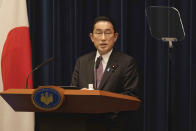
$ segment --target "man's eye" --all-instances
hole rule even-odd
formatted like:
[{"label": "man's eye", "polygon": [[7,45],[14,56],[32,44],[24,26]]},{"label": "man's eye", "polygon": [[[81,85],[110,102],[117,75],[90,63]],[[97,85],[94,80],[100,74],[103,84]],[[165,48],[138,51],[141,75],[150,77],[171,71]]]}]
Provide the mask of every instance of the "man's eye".
[{"label": "man's eye", "polygon": [[105,32],[105,34],[111,34],[111,32]]}]

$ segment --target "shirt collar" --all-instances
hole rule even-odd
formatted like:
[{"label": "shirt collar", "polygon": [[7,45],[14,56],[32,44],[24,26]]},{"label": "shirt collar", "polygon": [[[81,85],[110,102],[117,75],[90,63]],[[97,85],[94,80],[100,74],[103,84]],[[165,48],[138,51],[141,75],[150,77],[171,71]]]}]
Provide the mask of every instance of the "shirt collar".
[{"label": "shirt collar", "polygon": [[[102,60],[103,63],[107,64],[108,61],[111,54],[113,50],[114,49],[111,50],[107,53],[103,55],[102,56],[103,59]],[[97,59],[100,55],[98,51],[96,53],[95,62]]]}]

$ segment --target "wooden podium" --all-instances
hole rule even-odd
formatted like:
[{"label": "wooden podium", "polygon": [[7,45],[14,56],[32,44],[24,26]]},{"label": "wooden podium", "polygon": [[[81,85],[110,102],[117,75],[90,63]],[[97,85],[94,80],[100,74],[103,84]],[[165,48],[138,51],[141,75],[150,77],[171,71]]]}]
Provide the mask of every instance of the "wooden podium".
[{"label": "wooden podium", "polygon": [[[64,93],[64,101],[61,107],[54,111],[53,112],[75,113],[102,113],[111,112],[130,111],[137,110],[140,104],[140,100],[135,97],[120,94],[114,93],[98,90],[64,90],[63,95]],[[12,107],[14,111],[31,112],[44,112],[34,106],[31,100],[31,96],[34,90],[35,89],[9,89],[9,90],[2,92],[0,92],[0,94],[5,101]]]},{"label": "wooden podium", "polygon": [[[130,111],[134,111],[138,109],[140,105],[141,101],[135,97],[119,94],[105,91],[97,90],[63,90],[64,98],[63,104],[57,109],[56,110],[51,112],[50,111],[46,114],[59,113],[60,113],[61,117],[64,113],[64,115],[69,114],[96,114],[112,112]],[[10,89],[3,92],[0,92],[1,97],[12,107],[14,111],[27,112],[45,112],[35,107],[33,103],[32,104],[31,96],[33,93],[34,89]],[[50,122],[48,121],[48,117],[47,119],[43,119],[43,121],[46,121],[46,126],[48,126]],[[75,119],[71,122],[74,122],[73,127],[78,122]],[[56,122],[58,120],[51,118],[49,118],[49,119],[53,119],[53,122],[51,122],[51,124]],[[40,131],[52,129],[51,128],[39,129]],[[81,131],[85,131],[86,129],[81,130],[84,127],[80,127]],[[59,130],[60,129],[66,127],[59,127]],[[63,122],[65,126],[67,122]],[[56,130],[58,128],[54,126]],[[80,131],[78,129],[74,129],[78,131]],[[67,119],[71,120],[70,117]],[[63,123],[60,119],[61,122],[57,123]],[[40,123],[44,125],[43,122]],[[70,122],[68,125],[70,126]],[[70,130],[72,129],[67,129]]]}]

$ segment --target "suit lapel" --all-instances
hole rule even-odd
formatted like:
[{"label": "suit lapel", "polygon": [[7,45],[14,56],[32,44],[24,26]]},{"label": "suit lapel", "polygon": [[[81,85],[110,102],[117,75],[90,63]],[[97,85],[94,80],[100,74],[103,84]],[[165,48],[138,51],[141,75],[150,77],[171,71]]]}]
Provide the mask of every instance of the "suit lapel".
[{"label": "suit lapel", "polygon": [[113,51],[112,54],[111,54],[106,67],[102,78],[101,81],[99,88],[99,90],[102,90],[104,86],[104,84],[105,84],[108,79],[109,81],[109,79],[111,76],[113,72],[112,71],[112,67],[115,63],[116,65],[115,55],[115,51]]},{"label": "suit lapel", "polygon": [[[89,76],[88,81],[89,84],[94,84],[94,71],[95,57],[96,53],[97,52],[93,53],[90,57],[86,66],[87,66],[87,71],[89,75],[88,74],[88,78]],[[88,86],[88,85],[87,84],[87,86]]]}]

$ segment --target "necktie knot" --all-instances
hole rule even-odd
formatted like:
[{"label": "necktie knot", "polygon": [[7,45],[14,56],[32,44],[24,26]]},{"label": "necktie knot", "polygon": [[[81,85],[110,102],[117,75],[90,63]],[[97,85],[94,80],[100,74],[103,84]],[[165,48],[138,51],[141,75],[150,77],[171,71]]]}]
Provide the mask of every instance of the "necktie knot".
[{"label": "necktie knot", "polygon": [[103,56],[99,56],[96,61],[96,70],[98,68],[103,58],[101,57]]},{"label": "necktie knot", "polygon": [[99,56],[98,59],[102,60],[102,56]]}]

